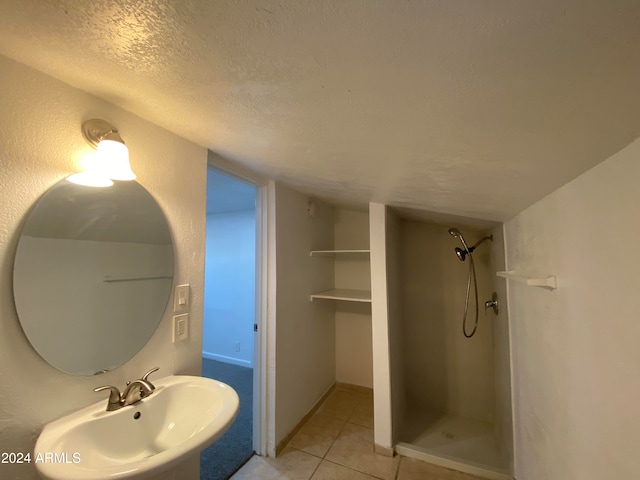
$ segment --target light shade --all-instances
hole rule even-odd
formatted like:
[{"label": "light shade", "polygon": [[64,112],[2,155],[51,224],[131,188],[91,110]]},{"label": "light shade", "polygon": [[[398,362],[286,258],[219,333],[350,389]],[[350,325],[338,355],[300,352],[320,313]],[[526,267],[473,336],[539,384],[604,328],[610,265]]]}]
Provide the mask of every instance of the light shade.
[{"label": "light shade", "polygon": [[98,169],[103,172],[104,176],[112,180],[118,180],[127,181],[134,180],[136,177],[130,166],[128,149],[125,144],[115,140],[104,139],[100,141],[97,147],[97,155]]},{"label": "light shade", "polygon": [[77,173],[67,177],[68,181],[76,184],[81,185],[92,187],[108,187],[113,185],[112,181],[103,175],[95,172],[95,171],[88,170],[83,172]]},{"label": "light shade", "polygon": [[134,180],[136,176],[130,167],[128,150],[117,129],[108,122],[100,119],[92,119],[82,123],[82,134],[86,141],[98,151],[87,165],[85,171],[68,177],[71,182],[87,186],[104,187],[114,185],[111,180],[128,181]]}]

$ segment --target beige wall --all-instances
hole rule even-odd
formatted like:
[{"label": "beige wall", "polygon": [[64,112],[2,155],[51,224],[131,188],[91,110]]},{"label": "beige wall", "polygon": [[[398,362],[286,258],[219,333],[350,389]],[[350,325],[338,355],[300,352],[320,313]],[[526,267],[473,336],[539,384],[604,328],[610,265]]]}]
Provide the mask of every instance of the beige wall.
[{"label": "beige wall", "polygon": [[[198,374],[200,370],[205,234],[205,214],[206,150],[193,144],[95,97],[4,57],[0,57],[0,166],[0,353],[0,451],[31,452],[43,424],[72,411],[98,401],[103,395],[94,393],[93,388],[105,383],[123,386],[126,380],[137,378],[152,366],[161,367],[156,377],[172,374]],[[100,116],[118,127],[130,150],[132,166],[138,175],[138,180],[156,199],[165,213],[172,231],[175,249],[174,283],[191,283],[191,337],[187,342],[171,344],[171,312],[167,310],[156,332],[144,348],[125,365],[99,377],[81,377],[64,374],[45,363],[30,346],[19,325],[12,296],[12,265],[21,226],[30,207],[52,185],[78,170],[78,157],[89,149],[80,133],[82,120]],[[6,465],[0,465],[0,478],[37,479],[34,465]],[[197,463],[190,473],[183,472],[182,478],[197,479]]]},{"label": "beige wall", "polygon": [[389,323],[388,327],[389,341],[389,350],[392,422],[392,440],[394,445],[400,441],[400,433],[405,421],[407,412],[406,384],[415,380],[406,377],[404,355],[405,351],[402,316],[402,292],[404,287],[401,279],[400,263],[401,245],[400,241],[401,229],[401,221],[397,214],[391,209],[387,208],[385,235],[386,239],[386,259]]},{"label": "beige wall", "polygon": [[316,200],[316,218],[310,218],[307,211],[308,197],[277,183],[275,192],[276,226],[276,292],[275,383],[276,392],[275,419],[275,442],[276,446],[297,424],[333,384],[335,380],[335,335],[333,302],[318,300],[311,302],[309,297],[311,293],[331,288],[334,280],[333,262],[309,256],[311,250],[333,248],[333,208]]},{"label": "beige wall", "polygon": [[[373,388],[373,363],[371,317],[371,305],[366,303],[336,301],[334,306],[335,310],[336,340],[336,381]],[[334,208],[334,249],[369,249],[369,213],[339,208]],[[369,258],[339,258],[335,260],[335,275],[334,279],[336,288],[370,290],[371,286]]]},{"label": "beige wall", "polygon": [[640,361],[638,307],[637,297],[640,286],[640,256],[636,253],[640,230],[638,207],[640,203],[640,139],[626,148],[524,211],[505,224],[507,268],[532,276],[557,275],[559,288],[551,291],[512,282],[508,284],[513,359],[516,477],[520,480],[593,480],[620,478],[637,478],[640,467],[638,448],[640,444]]},{"label": "beige wall", "polygon": [[[490,299],[494,281],[490,274],[490,244],[481,244],[473,254],[477,273],[480,315],[477,333],[471,338],[464,338],[462,331],[462,322],[469,261],[459,262],[453,248],[460,246],[460,242],[447,233],[448,227],[426,223],[402,220],[400,227],[400,265],[405,379],[415,379],[404,383],[409,406],[483,420],[492,421],[494,417],[494,394],[493,324],[496,318],[491,311],[485,314],[484,301]],[[472,330],[475,313],[475,302],[472,286],[467,323],[467,332]],[[475,243],[482,235],[468,228],[460,228],[469,244]]]},{"label": "beige wall", "polygon": [[[499,303],[499,313],[497,317],[493,317],[493,347],[495,394],[495,414],[494,429],[498,440],[498,444],[501,449],[509,470],[513,472],[513,429],[511,387],[511,356],[509,330],[509,314],[507,300],[507,292],[506,283],[493,276],[493,282]],[[502,271],[506,270],[505,261],[504,231],[502,225],[492,230],[493,240],[490,247],[491,255],[491,272]]]}]

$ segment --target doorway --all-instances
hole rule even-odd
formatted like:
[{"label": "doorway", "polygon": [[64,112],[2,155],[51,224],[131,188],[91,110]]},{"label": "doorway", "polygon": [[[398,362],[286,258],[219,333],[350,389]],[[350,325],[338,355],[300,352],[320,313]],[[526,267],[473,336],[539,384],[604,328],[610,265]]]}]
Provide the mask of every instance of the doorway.
[{"label": "doorway", "polygon": [[260,359],[256,352],[260,348],[256,332],[259,324],[256,313],[257,272],[256,253],[258,249],[257,213],[256,202],[258,190],[256,186],[210,167],[207,172],[207,202],[204,309],[202,358],[202,376],[216,379],[228,384],[235,389],[240,398],[240,411],[234,423],[224,435],[201,454],[201,480],[225,480],[253,455],[255,447],[254,431],[258,430],[254,424],[254,412],[260,396],[255,388]]}]

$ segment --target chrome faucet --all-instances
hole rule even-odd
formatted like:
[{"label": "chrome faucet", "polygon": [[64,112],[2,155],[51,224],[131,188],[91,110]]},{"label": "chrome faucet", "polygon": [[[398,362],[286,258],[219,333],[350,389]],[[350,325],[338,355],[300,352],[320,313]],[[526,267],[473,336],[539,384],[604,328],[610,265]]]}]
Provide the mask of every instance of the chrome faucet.
[{"label": "chrome faucet", "polygon": [[117,410],[123,406],[121,402],[121,395],[117,387],[105,385],[106,386],[101,386],[94,389],[94,392],[99,392],[105,390],[110,390],[110,393],[106,410],[111,411]]},{"label": "chrome faucet", "polygon": [[106,411],[113,411],[128,405],[134,404],[154,393],[155,387],[148,379],[149,375],[159,370],[159,367],[155,367],[147,372],[141,379],[126,382],[126,389],[121,393],[117,387],[108,385],[98,387],[93,390],[97,392],[106,390],[110,390]]},{"label": "chrome faucet", "polygon": [[146,380],[141,379],[128,382],[125,391],[120,395],[124,406],[136,403],[142,399],[152,394],[155,389],[155,386]]}]

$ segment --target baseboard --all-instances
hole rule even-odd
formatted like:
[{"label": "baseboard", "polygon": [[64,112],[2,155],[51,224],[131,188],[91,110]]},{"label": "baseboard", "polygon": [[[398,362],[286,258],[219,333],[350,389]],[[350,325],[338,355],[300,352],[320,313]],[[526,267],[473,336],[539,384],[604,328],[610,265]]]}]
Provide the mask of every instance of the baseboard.
[{"label": "baseboard", "polygon": [[202,357],[212,360],[218,361],[243,367],[252,368],[253,366],[252,362],[245,360],[227,356],[217,354],[203,351],[202,353]]},{"label": "baseboard", "polygon": [[350,391],[351,392],[356,393],[373,394],[373,389],[371,388],[352,384],[336,382],[335,387],[338,390]]},{"label": "baseboard", "polygon": [[395,451],[393,447],[388,447],[377,444],[374,444],[374,452],[377,454],[389,457],[393,457],[395,455]]},{"label": "baseboard", "polygon": [[286,435],[284,439],[280,441],[276,447],[275,452],[276,457],[278,457],[293,438],[300,430],[313,414],[315,414],[321,405],[327,398],[336,388],[336,384],[333,384],[322,396],[314,405],[308,413],[304,415],[300,421],[296,425],[288,435]]}]

